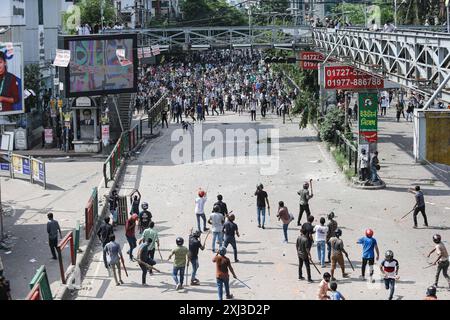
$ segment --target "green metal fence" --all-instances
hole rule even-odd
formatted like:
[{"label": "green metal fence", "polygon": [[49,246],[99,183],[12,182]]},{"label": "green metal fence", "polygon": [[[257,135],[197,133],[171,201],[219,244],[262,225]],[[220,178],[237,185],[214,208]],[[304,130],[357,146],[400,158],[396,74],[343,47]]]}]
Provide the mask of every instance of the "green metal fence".
[{"label": "green metal fence", "polygon": [[[37,271],[35,275],[29,284],[31,290],[29,295],[27,296],[27,300],[36,300],[36,297],[38,297],[42,300],[53,300],[53,298],[45,267],[43,264]],[[36,296],[36,291],[38,291]]]},{"label": "green metal fence", "polygon": [[134,149],[142,138],[142,122],[141,122],[128,131],[123,132],[120,137],[107,159],[104,163],[103,168],[103,172],[105,183],[105,187],[108,187],[108,182],[114,179],[114,177],[122,162],[125,158],[128,153]]}]

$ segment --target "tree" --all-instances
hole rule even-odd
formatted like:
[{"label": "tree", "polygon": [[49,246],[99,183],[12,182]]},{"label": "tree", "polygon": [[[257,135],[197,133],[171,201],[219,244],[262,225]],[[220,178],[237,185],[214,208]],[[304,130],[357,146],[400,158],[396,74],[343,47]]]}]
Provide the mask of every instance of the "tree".
[{"label": "tree", "polygon": [[[74,25],[73,22],[68,22],[71,20],[77,20],[79,23],[84,24],[88,23],[92,27],[96,24],[101,25],[101,8],[103,3],[104,13],[103,11],[104,23],[106,25],[112,23],[116,21],[116,15],[115,8],[112,2],[104,0],[83,0],[76,5],[78,9],[67,12],[63,15],[64,27],[65,31],[71,33],[75,33],[77,25]],[[73,17],[79,14],[79,20],[78,17]]]},{"label": "tree", "polygon": [[192,25],[207,25],[211,26],[240,25],[244,25],[246,20],[245,15],[235,7],[230,6],[225,0],[184,0],[181,4],[181,8],[183,12],[183,19],[182,24],[187,26]]},{"label": "tree", "polygon": [[30,110],[38,105],[39,97],[41,90],[43,86],[43,81],[41,81],[40,75],[39,64],[30,64],[25,66],[24,71],[24,89],[29,89],[33,90],[36,96],[30,95],[25,101],[25,106],[27,110]]},{"label": "tree", "polygon": [[[271,15],[275,15],[275,13],[285,14],[287,15],[290,13],[286,10],[289,8],[289,0],[279,0],[275,1],[271,0],[260,0],[259,6],[254,8],[253,11],[254,14],[253,19],[254,24],[261,25],[266,25],[270,19]],[[281,25],[281,19],[280,22]]]}]

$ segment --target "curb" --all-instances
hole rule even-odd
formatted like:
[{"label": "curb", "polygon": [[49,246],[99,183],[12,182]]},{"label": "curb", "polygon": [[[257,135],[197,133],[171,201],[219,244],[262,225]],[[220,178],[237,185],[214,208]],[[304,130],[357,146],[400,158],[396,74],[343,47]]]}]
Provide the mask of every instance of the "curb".
[{"label": "curb", "polygon": [[[81,274],[81,282],[85,276],[85,272],[84,268],[89,265],[92,254],[97,241],[96,232],[100,224],[98,224],[93,232],[91,237],[88,242],[85,248],[83,248],[83,253],[77,253],[77,260],[80,260],[75,264],[80,268]],[[54,299],[57,300],[67,300],[71,299],[72,293],[78,290],[70,290],[67,285],[61,283],[59,288]],[[127,164],[127,161],[124,161],[119,168],[114,179],[114,183],[107,189],[109,194],[112,190],[116,188],[118,180]],[[108,210],[107,202],[105,202],[100,210],[99,221],[103,219]]]},{"label": "curb", "polygon": [[352,181],[348,185],[356,189],[367,190],[378,190],[385,189],[386,187],[386,183],[380,179],[381,183],[380,185],[370,186],[361,185],[358,180],[352,179]]},{"label": "curb", "polygon": [[[91,261],[92,254],[97,242],[96,232],[100,224],[97,224],[95,229],[85,248],[83,248],[83,253],[78,253],[76,258],[80,260],[75,264],[80,268],[81,276],[81,281],[83,281],[88,267]],[[59,288],[54,296],[54,300],[70,300],[74,294],[78,292],[78,290],[70,290],[67,285],[60,283]],[[124,170],[128,163],[126,158],[122,163],[117,172],[113,180],[113,184],[107,189],[109,194],[116,188],[119,180]],[[107,200],[102,205],[104,206],[98,209],[102,212],[99,216],[98,221],[101,222],[108,211]],[[157,135],[154,135],[150,138],[144,138],[136,145],[135,150],[140,148],[143,144],[155,137],[159,136],[159,132]]]}]

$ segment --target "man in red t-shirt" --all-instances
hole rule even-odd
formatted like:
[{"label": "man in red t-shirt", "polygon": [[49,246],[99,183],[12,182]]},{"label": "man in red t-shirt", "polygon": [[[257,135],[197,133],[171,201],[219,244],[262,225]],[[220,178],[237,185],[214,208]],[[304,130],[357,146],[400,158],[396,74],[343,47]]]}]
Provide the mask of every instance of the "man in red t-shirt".
[{"label": "man in red t-shirt", "polygon": [[216,263],[216,279],[217,283],[219,300],[223,300],[223,286],[225,286],[226,296],[227,299],[232,299],[234,295],[230,294],[229,285],[229,275],[228,270],[231,272],[234,278],[237,278],[232,267],[229,259],[225,256],[227,251],[225,247],[221,247],[216,255],[212,261]]},{"label": "man in red t-shirt", "polygon": [[125,230],[125,234],[130,247],[129,251],[127,253],[129,254],[130,260],[131,261],[135,260],[133,258],[132,252],[134,248],[136,248],[137,244],[137,240],[135,236],[135,232],[136,222],[138,220],[138,216],[137,214],[133,214],[126,222]]}]

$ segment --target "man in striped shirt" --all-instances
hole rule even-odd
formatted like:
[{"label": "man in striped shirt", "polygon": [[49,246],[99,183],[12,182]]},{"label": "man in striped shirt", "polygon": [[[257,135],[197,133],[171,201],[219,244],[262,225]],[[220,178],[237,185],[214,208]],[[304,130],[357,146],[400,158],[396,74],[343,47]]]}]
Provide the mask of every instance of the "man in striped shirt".
[{"label": "man in striped shirt", "polygon": [[392,300],[395,288],[395,282],[398,277],[399,265],[398,260],[394,259],[394,255],[393,251],[389,250],[385,252],[385,260],[382,261],[380,265],[380,269],[384,277],[385,286],[386,290],[390,290],[389,298],[387,299]]}]

